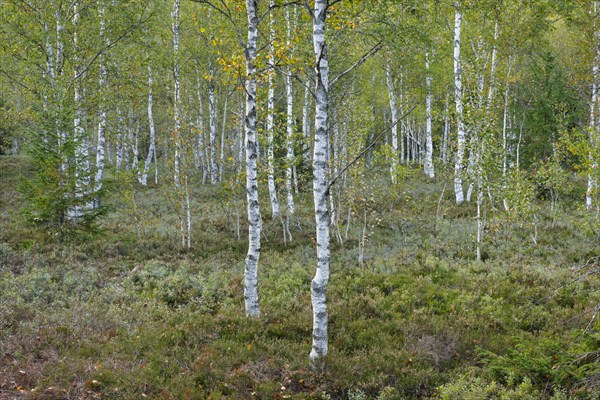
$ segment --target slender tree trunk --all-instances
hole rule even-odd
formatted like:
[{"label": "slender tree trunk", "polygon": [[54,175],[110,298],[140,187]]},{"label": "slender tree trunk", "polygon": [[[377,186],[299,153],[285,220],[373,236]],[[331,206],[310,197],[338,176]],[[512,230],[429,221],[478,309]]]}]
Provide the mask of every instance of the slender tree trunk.
[{"label": "slender tree trunk", "polygon": [[188,180],[188,175],[186,171],[185,178],[185,191],[186,213],[186,218],[187,224],[186,222],[187,233],[186,235],[187,239],[186,244],[188,251],[191,247],[191,240],[192,220],[190,202],[190,198]]},{"label": "slender tree trunk", "polygon": [[[511,60],[509,57],[509,65],[507,73],[505,90],[504,97],[503,124],[502,132],[503,144],[503,155],[502,174],[503,188],[505,192],[507,185],[508,154],[508,142],[507,138],[508,120],[509,94],[510,85],[509,81],[511,70]],[[508,202],[505,195],[503,199],[503,204],[505,211],[509,211]]]},{"label": "slender tree trunk", "polygon": [[219,161],[220,159],[219,166],[219,181],[223,181],[225,151],[226,134],[227,112],[228,100],[228,96],[225,96],[223,112],[222,128],[221,133],[220,154]]},{"label": "slender tree trunk", "polygon": [[329,277],[330,252],[329,247],[329,224],[327,200],[328,179],[327,174],[326,155],[328,143],[329,74],[328,53],[325,37],[326,14],[328,6],[328,0],[315,0],[315,6],[313,12],[313,39],[315,59],[316,83],[315,132],[315,139],[313,157],[313,193],[315,210],[317,255],[317,265],[316,272],[311,284],[311,297],[313,313],[313,324],[312,347],[309,357],[313,368],[321,369],[328,350],[328,320],[326,300],[326,294]]},{"label": "slender tree trunk", "polygon": [[203,184],[206,184],[208,180],[209,170],[209,165],[210,163],[206,156],[206,147],[204,139],[205,135],[204,124],[204,112],[201,85],[200,75],[197,69],[197,94],[199,106],[199,110],[197,124],[198,137],[196,142],[197,150],[197,155],[199,162],[202,168],[202,173],[203,177],[202,180]]},{"label": "slender tree trunk", "polygon": [[77,30],[80,17],[77,1],[73,7],[73,31],[74,73],[74,99],[75,117],[73,121],[74,131],[75,155],[75,174],[76,178],[75,187],[75,194],[76,204],[68,213],[68,219],[81,218],[91,205],[83,204],[84,198],[89,192],[91,184],[89,153],[89,146],[83,125],[83,117],[84,115],[81,96],[81,89],[80,85],[82,72],[80,62]]},{"label": "slender tree trunk", "polygon": [[460,59],[460,49],[461,35],[462,15],[459,2],[456,0],[454,4],[455,8],[454,43],[454,64],[455,86],[455,100],[457,124],[457,148],[455,164],[454,187],[456,203],[460,204],[464,202],[464,194],[462,184],[464,151],[465,143],[465,131],[463,111],[462,69]]},{"label": "slender tree trunk", "polygon": [[116,167],[117,171],[121,170],[123,163],[123,118],[121,110],[119,106],[117,106],[117,124],[116,147]]},{"label": "slender tree trunk", "polygon": [[126,171],[129,171],[131,167],[130,162],[130,151],[132,147],[133,139],[132,115],[132,111],[130,110],[129,116],[128,116],[125,129],[126,133],[124,145],[123,150],[123,163]]},{"label": "slender tree trunk", "polygon": [[[591,148],[598,146],[598,132],[600,123],[596,119],[595,112],[598,105],[598,90],[600,90],[600,31],[594,21],[594,58],[592,72],[592,91],[589,138]],[[594,159],[591,150],[588,155],[591,166],[591,170],[588,175],[588,179],[586,195],[586,206],[588,210],[592,209],[595,192],[598,186],[595,176],[598,168],[598,161]],[[598,1],[594,1],[593,16],[595,22],[600,8]]]},{"label": "slender tree trunk", "polygon": [[407,120],[405,136],[406,134],[406,165],[410,165],[412,161],[412,147],[413,149],[411,138],[412,140],[412,128],[409,120],[408,122]]},{"label": "slender tree trunk", "polygon": [[156,150],[155,127],[154,123],[153,110],[153,82],[152,69],[150,65],[148,65],[148,99],[147,114],[148,118],[150,135],[149,138],[149,148],[147,156],[145,161],[144,168],[143,172],[140,179],[140,183],[146,187],[147,181],[147,177],[151,162],[154,157],[155,167],[157,170]]},{"label": "slender tree trunk", "polygon": [[516,149],[516,169],[519,170],[520,168],[520,147],[522,140],[523,132],[523,128],[525,120],[524,116],[520,122],[519,129],[519,134]]},{"label": "slender tree trunk", "polygon": [[[173,69],[174,87],[174,113],[175,133],[174,182],[179,208],[178,213],[180,221],[180,237],[182,247],[186,247],[189,240],[186,233],[191,231],[191,216],[189,212],[186,212],[186,205],[189,199],[188,188],[187,166],[182,165],[181,130],[181,117],[180,113],[181,97],[181,85],[179,51],[180,19],[180,0],[175,0],[173,5],[172,20],[174,63]],[[183,168],[183,185],[181,174]],[[190,228],[186,230],[186,224]]]},{"label": "slender tree trunk", "polygon": [[214,67],[211,62],[209,67],[210,71],[209,92],[209,130],[211,170],[211,183],[215,184],[219,182],[218,175],[217,148],[217,120],[215,92],[214,75]]},{"label": "slender tree trunk", "polygon": [[359,242],[358,259],[358,263],[362,266],[364,262],[365,256],[365,247],[367,236],[367,213],[366,208],[363,212],[363,224],[361,238]]},{"label": "slender tree trunk", "polygon": [[174,2],[172,15],[173,46],[174,58],[173,72],[174,84],[174,118],[175,130],[174,134],[175,142],[174,173],[174,182],[178,191],[181,185],[180,176],[180,159],[181,147],[180,138],[181,124],[179,106],[180,108],[180,76],[179,53],[179,42],[180,26],[179,22],[180,6],[180,0],[175,0]]},{"label": "slender tree trunk", "polygon": [[[466,200],[469,204],[471,201],[473,189],[476,182],[471,181],[474,175],[477,182],[478,164],[484,155],[479,152],[484,148],[478,143],[482,140],[481,135],[483,134],[482,130],[483,126],[486,122],[482,122],[484,123],[474,124],[470,139],[470,151],[468,161],[468,167],[467,169],[470,182],[467,191]],[[477,108],[485,113],[483,115],[484,121],[488,116],[489,111],[484,103],[484,93],[485,81],[484,72],[482,70],[477,79],[477,85],[478,101]]]},{"label": "slender tree trunk", "polygon": [[499,8],[495,22],[494,37],[494,41],[492,50],[492,54],[490,74],[490,84],[488,93],[487,106],[488,112],[491,108],[493,103],[493,98],[495,93],[496,81],[497,57],[498,46],[499,32],[499,19],[500,11]]},{"label": "slender tree trunk", "polygon": [[432,106],[431,83],[432,80],[430,72],[429,51],[426,49],[425,56],[426,78],[426,143],[424,159],[424,173],[430,178],[434,178],[433,152],[432,131]]},{"label": "slender tree trunk", "polygon": [[268,186],[273,219],[278,219],[280,215],[280,208],[275,181],[274,150],[274,121],[275,95],[274,80],[275,72],[273,66],[275,55],[275,48],[274,44],[275,36],[275,18],[273,10],[275,5],[275,0],[270,0],[270,4],[269,43],[268,87],[267,110],[267,120],[266,125],[268,142],[267,147],[268,177]]},{"label": "slender tree trunk", "polygon": [[[60,94],[58,79],[63,76],[64,52],[64,45],[62,35],[64,31],[64,27],[61,16],[60,9],[57,9],[55,13],[56,25],[56,58],[51,73],[54,89],[53,91],[56,97],[55,101],[60,109],[60,111],[63,111],[63,97],[61,92]],[[57,128],[57,133],[59,148],[59,152],[61,157],[59,169],[63,178],[64,178],[67,167],[67,156],[65,146],[67,138],[67,133],[61,128],[61,124],[57,117],[55,121]],[[64,180],[61,179],[61,185],[65,184]]]},{"label": "slender tree trunk", "polygon": [[[293,137],[294,129],[293,106],[292,68],[290,64],[286,70],[285,82],[287,103],[286,118],[286,128],[287,133],[286,138],[286,146],[287,150],[286,155],[286,183],[288,220],[293,216],[295,212],[292,181],[293,177],[293,170],[295,159]],[[290,58],[293,58],[292,37],[292,27],[289,9],[289,6],[286,10],[287,34],[287,46],[290,51]]]},{"label": "slender tree trunk", "polygon": [[[377,110],[376,103],[376,97],[375,80],[376,78],[374,70],[371,76],[371,87],[372,91],[371,96],[371,128],[368,136],[367,145],[369,145],[373,142],[375,135],[375,126]],[[367,152],[365,156],[365,163],[367,167],[371,167],[371,161],[373,150],[371,147]]]},{"label": "slender tree trunk", "polygon": [[[100,112],[98,118],[97,140],[96,151],[96,172],[94,182],[94,190],[99,191],[102,187],[103,174],[105,166],[106,127],[107,120],[106,105],[107,77],[107,71],[104,56],[104,54],[100,54],[99,58],[100,70],[100,78],[99,83],[101,94]],[[105,17],[104,0],[98,0],[97,5],[98,3],[99,22],[100,26],[99,31],[100,39],[103,45],[105,44]],[[97,200],[94,205],[98,205]]]},{"label": "slender tree trunk", "polygon": [[392,143],[391,165],[390,170],[392,182],[395,184],[397,180],[398,158],[398,122],[396,97],[394,91],[394,87],[389,60],[386,60],[386,78],[388,93],[391,117],[392,129],[391,127]]},{"label": "slender tree trunk", "polygon": [[478,170],[477,177],[477,241],[476,256],[478,261],[481,261],[481,250],[483,235],[483,223],[482,214],[483,192],[483,178],[482,163],[480,159],[477,166]]},{"label": "slender tree trunk", "polygon": [[131,169],[137,172],[138,171],[139,153],[139,137],[141,126],[139,120],[137,120],[134,132],[134,136],[132,146],[133,159],[131,165]]},{"label": "slender tree trunk", "polygon": [[443,165],[447,165],[447,149],[449,137],[449,130],[450,126],[449,117],[448,94],[446,97],[444,111],[444,123],[443,132],[442,149],[441,156]]},{"label": "slender tree trunk", "polygon": [[249,246],[245,264],[244,296],[247,317],[256,317],[260,315],[260,311],[258,295],[258,282],[257,271],[260,253],[260,238],[262,225],[258,193],[257,166],[258,149],[257,142],[256,102],[256,75],[257,71],[255,60],[257,51],[258,21],[257,0],[246,0],[248,23],[247,45],[245,50],[247,75],[246,80],[246,116],[245,120],[246,128],[246,185],[249,231]]},{"label": "slender tree trunk", "polygon": [[[400,129],[399,133],[400,151],[400,163],[404,165],[407,163],[406,156],[405,144],[404,139],[406,131],[406,123],[404,120],[399,123]],[[400,86],[399,101],[399,105],[400,115],[404,115],[404,98],[403,73],[401,70],[400,75]]]}]

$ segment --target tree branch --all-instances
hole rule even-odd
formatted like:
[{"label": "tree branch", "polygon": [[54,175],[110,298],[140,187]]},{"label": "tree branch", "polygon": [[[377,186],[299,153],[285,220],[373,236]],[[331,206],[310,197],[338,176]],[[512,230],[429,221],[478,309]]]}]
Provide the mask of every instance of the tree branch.
[{"label": "tree branch", "polygon": [[331,89],[340,79],[360,66],[370,57],[378,52],[382,47],[382,43],[381,41],[378,43],[366,53],[354,64],[349,68],[341,73],[330,82],[329,89]]}]

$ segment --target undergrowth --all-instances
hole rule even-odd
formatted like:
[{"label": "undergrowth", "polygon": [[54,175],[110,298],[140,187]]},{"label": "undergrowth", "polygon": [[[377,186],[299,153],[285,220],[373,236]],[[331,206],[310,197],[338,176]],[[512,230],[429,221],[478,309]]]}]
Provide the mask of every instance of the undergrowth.
[{"label": "undergrowth", "polygon": [[[538,244],[499,217],[488,217],[483,261],[475,261],[475,206],[456,207],[448,190],[437,208],[443,181],[425,182],[412,176],[384,207],[371,214],[363,263],[358,262],[358,245],[363,226],[352,224],[347,240],[332,242],[332,273],[328,295],[330,319],[330,352],[324,374],[314,374],[308,367],[312,323],[309,289],[315,263],[311,198],[305,193],[298,197],[298,222],[292,226],[293,242],[284,246],[280,223],[266,220],[259,271],[262,317],[248,320],[243,311],[243,269],[246,225],[242,217],[239,240],[233,206],[220,199],[218,189],[196,186],[192,196],[194,217],[193,247],[188,251],[178,245],[176,216],[160,199],[160,187],[111,192],[112,212],[102,222],[103,232],[62,243],[37,232],[19,219],[19,195],[14,191],[25,160],[2,157],[0,171],[2,185],[0,247],[0,398],[55,399],[198,399],[414,399],[593,399],[600,388],[600,337],[598,321],[598,239],[583,234],[576,223],[576,205],[565,204],[560,214],[540,215]],[[132,201],[139,215],[131,219]]]}]

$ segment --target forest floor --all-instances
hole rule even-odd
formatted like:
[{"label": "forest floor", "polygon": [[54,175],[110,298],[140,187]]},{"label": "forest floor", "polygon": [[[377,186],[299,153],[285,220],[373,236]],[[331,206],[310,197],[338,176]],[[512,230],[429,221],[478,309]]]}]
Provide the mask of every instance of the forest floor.
[{"label": "forest floor", "polygon": [[[403,180],[395,190],[375,179],[369,203],[356,201],[350,228],[340,227],[341,242],[332,237],[332,273],[328,292],[330,348],[325,372],[314,374],[307,365],[311,339],[310,281],[315,269],[314,227],[310,193],[298,195],[297,223],[292,224],[293,242],[284,245],[280,222],[270,222],[267,200],[263,200],[264,233],[259,271],[262,317],[250,320],[245,317],[243,302],[243,266],[246,249],[243,194],[221,187],[195,185],[192,194],[193,227],[192,248],[184,251],[178,244],[178,220],[165,188],[122,184],[112,186],[108,201],[112,210],[101,222],[102,231],[61,242],[26,224],[20,215],[19,176],[26,167],[26,159],[0,156],[0,399],[245,399],[537,399],[600,398],[600,336],[598,256],[600,252],[598,236],[584,235],[578,217],[583,188],[577,186],[550,210],[550,201],[538,200],[535,226],[504,217],[504,212],[488,210],[482,262],[475,259],[475,204],[455,206],[446,175],[428,183],[418,172]],[[363,263],[357,262],[365,215],[368,221]]]}]

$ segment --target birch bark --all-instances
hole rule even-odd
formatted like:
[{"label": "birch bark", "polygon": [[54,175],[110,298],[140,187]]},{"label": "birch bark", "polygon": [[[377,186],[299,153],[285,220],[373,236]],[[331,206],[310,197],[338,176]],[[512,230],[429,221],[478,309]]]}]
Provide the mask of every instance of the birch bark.
[{"label": "birch bark", "polygon": [[[287,104],[286,133],[287,131],[286,140],[286,183],[288,219],[293,216],[295,212],[292,181],[293,177],[293,169],[295,157],[294,151],[293,140],[294,121],[293,118],[293,97],[292,74],[292,69],[291,65],[287,66],[285,80]],[[287,34],[287,41],[286,45],[290,52],[290,60],[293,56],[292,37],[292,28],[289,7],[286,10]]]},{"label": "birch bark", "polygon": [[224,165],[225,161],[225,148],[226,136],[227,118],[228,96],[225,96],[224,104],[223,109],[223,116],[221,130],[220,154],[219,159],[219,181],[223,180]]},{"label": "birch bark", "polygon": [[255,60],[257,51],[258,21],[257,0],[246,0],[248,25],[247,44],[245,49],[247,74],[246,81],[246,114],[245,118],[246,134],[246,182],[247,206],[249,229],[249,246],[245,264],[244,295],[247,317],[258,317],[260,313],[258,294],[258,284],[257,271],[260,252],[260,238],[262,225],[258,195],[257,166],[258,151],[256,113],[256,94],[257,88],[256,75],[257,71]]},{"label": "birch bark", "polygon": [[390,172],[392,181],[395,184],[397,180],[398,149],[398,135],[397,112],[397,106],[392,76],[391,73],[391,68],[388,60],[386,63],[386,80],[388,92],[392,126],[391,130],[392,140],[392,151]]},{"label": "birch bark", "polygon": [[425,55],[426,79],[426,143],[424,159],[424,173],[430,178],[434,178],[433,152],[432,131],[432,103],[431,84],[432,80],[430,71],[429,50],[426,48]]},{"label": "birch bark", "polygon": [[275,4],[275,0],[270,0],[269,6],[271,10],[270,12],[269,35],[269,54],[268,77],[267,119],[266,123],[267,135],[268,140],[267,149],[268,175],[268,186],[272,212],[272,218],[277,219],[280,215],[280,208],[274,176],[275,172],[274,165],[274,111],[275,105],[274,96],[275,92],[274,87],[274,76],[275,74],[273,66],[275,55],[274,41],[275,39],[275,18],[273,10]]},{"label": "birch bark", "polygon": [[147,113],[150,133],[149,142],[150,140],[148,153],[145,161],[144,168],[143,172],[140,178],[140,183],[146,187],[147,181],[147,177],[149,169],[151,163],[153,158],[155,162],[155,167],[157,170],[157,166],[155,143],[155,129],[153,113],[153,82],[152,69],[150,65],[148,65],[148,100]]},{"label": "birch bark", "polygon": [[[94,182],[94,190],[97,191],[102,188],[102,182],[105,165],[106,125],[107,120],[106,105],[107,75],[107,71],[104,56],[104,54],[100,54],[99,58],[100,68],[100,78],[99,80],[100,90],[102,94],[98,119],[98,121],[96,155],[96,172]],[[105,17],[104,0],[98,0],[97,5],[98,5],[99,21],[100,26],[99,31],[100,39],[103,45],[105,44]]]},{"label": "birch bark", "polygon": [[211,183],[215,185],[218,181],[217,145],[217,122],[215,94],[214,77],[214,67],[211,62],[209,68],[210,72],[209,93],[209,131],[211,170]]},{"label": "birch bark", "polygon": [[[598,106],[598,91],[600,88],[600,29],[598,29],[596,21],[594,22],[594,57],[592,71],[592,90],[589,137],[590,145],[592,147],[598,146],[598,136],[599,122],[596,117],[595,113]],[[591,170],[588,177],[586,196],[586,208],[591,211],[593,204],[593,197],[598,185],[595,176],[598,166],[598,162],[594,158],[591,150],[588,155],[591,166]],[[593,16],[595,21],[598,15],[600,5],[598,1],[594,2]]]},{"label": "birch bark", "polygon": [[197,67],[197,93],[199,108],[197,123],[198,138],[196,142],[197,150],[197,156],[199,163],[202,167],[203,176],[202,181],[204,185],[208,181],[209,169],[209,162],[206,156],[204,134],[204,112],[202,95],[200,75]]},{"label": "birch bark", "polygon": [[326,293],[329,277],[330,252],[329,247],[329,224],[327,200],[327,191],[328,185],[326,157],[328,142],[329,75],[328,52],[325,37],[326,14],[328,6],[328,0],[316,0],[313,12],[313,40],[315,59],[316,87],[315,128],[315,139],[313,155],[313,194],[315,210],[317,253],[317,266],[315,275],[311,283],[311,297],[313,313],[313,323],[312,348],[309,357],[313,368],[321,369],[328,350],[328,318],[326,300]]},{"label": "birch bark", "polygon": [[465,131],[463,109],[462,71],[460,57],[461,30],[462,20],[462,15],[459,1],[455,1],[454,5],[455,9],[454,40],[454,61],[455,95],[456,116],[457,120],[457,149],[455,163],[454,183],[455,199],[457,204],[464,203],[464,194],[462,185],[463,165],[465,142]]},{"label": "birch bark", "polygon": [[181,149],[180,136],[181,124],[179,107],[180,105],[180,77],[179,54],[179,40],[180,26],[179,22],[180,8],[180,0],[175,0],[173,5],[172,20],[173,41],[174,61],[173,71],[174,83],[174,115],[175,133],[174,131],[175,143],[174,172],[174,181],[176,188],[180,189],[180,155]]},{"label": "birch bark", "polygon": [[89,145],[85,136],[85,132],[83,126],[83,115],[84,115],[81,97],[80,77],[81,73],[81,59],[79,55],[78,37],[77,32],[80,16],[77,1],[73,6],[73,41],[74,63],[74,92],[73,97],[75,112],[75,117],[73,121],[74,131],[75,157],[75,191],[76,205],[69,210],[67,215],[69,219],[81,218],[91,205],[83,204],[84,198],[89,191],[91,183],[89,153]]}]

